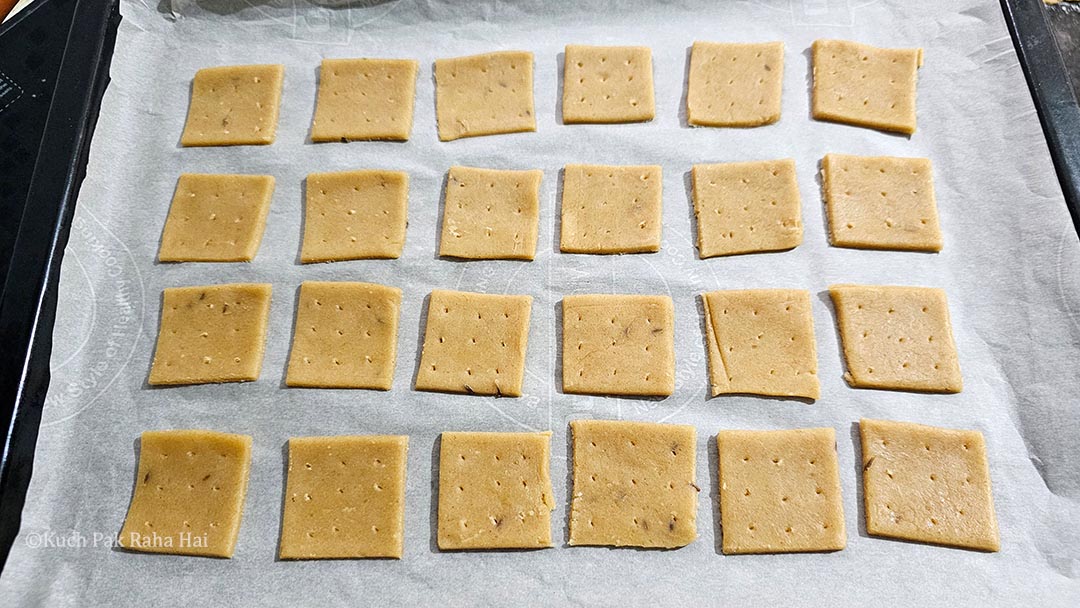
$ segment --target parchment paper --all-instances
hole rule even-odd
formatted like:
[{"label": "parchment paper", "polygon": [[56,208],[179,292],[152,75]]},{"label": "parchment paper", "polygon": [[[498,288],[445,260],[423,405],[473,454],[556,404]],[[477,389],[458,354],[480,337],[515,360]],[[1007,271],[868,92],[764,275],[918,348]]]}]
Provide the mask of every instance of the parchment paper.
[{"label": "parchment paper", "polygon": [[[1078,380],[1080,356],[1080,252],[1031,100],[997,2],[769,0],[746,2],[446,2],[423,0],[357,3],[235,0],[124,1],[116,51],[63,266],[49,391],[22,528],[0,583],[3,605],[666,605],[1080,605],[1080,510]],[[679,551],[648,551],[566,547],[568,421],[582,416],[691,423],[698,428],[699,539]],[[869,538],[862,519],[856,422],[861,415],[981,430],[986,436],[1001,538],[1001,553],[988,554]],[[720,429],[825,426],[837,428],[849,547],[834,554],[727,556],[720,555],[713,435]],[[410,435],[404,560],[276,562],[286,442],[292,435],[398,433]],[[236,556],[221,560],[127,553],[109,546],[120,529],[132,492],[139,434],[142,430],[193,427],[247,433],[254,436],[252,475]],[[555,549],[530,552],[439,553],[434,546],[435,450],[439,431],[552,429]],[[825,291],[834,281],[939,286],[947,289],[966,388],[951,396],[856,390],[845,385],[835,324]],[[745,397],[709,398],[699,293],[717,288],[792,287],[812,290],[822,390],[816,403]],[[560,393],[557,304],[565,293],[670,293],[676,305],[677,390],[664,400],[579,397]],[[297,288],[302,280],[364,280],[404,289],[396,376],[393,391],[302,390],[283,387]],[[146,385],[164,287],[235,281],[272,282],[274,295],[262,378],[252,384],[152,389]],[[426,296],[435,287],[534,296],[524,398],[507,400],[412,391]],[[946,249],[937,255],[847,250],[827,246],[817,170],[825,152],[931,157]],[[694,247],[688,173],[694,162],[796,158],[803,205],[805,243],[791,252],[698,260]],[[407,244],[400,260],[299,265],[303,182],[308,172],[372,167],[407,170],[412,178]],[[911,139],[808,119],[808,47],[820,37],[848,38],[885,46],[923,46],[927,53],[919,76],[918,131]],[[664,249],[651,255],[591,256],[557,254],[558,170],[571,162],[662,164],[664,171]],[[539,252],[534,262],[452,262],[435,257],[443,178],[449,165],[544,169]],[[278,181],[261,250],[252,264],[156,264],[156,250],[177,177],[181,171],[271,173]],[[413,137],[406,143],[311,144],[307,139],[321,57],[414,57],[421,62]],[[437,142],[431,64],[436,59],[500,49],[533,50],[538,132]],[[786,42],[783,119],[771,127],[744,129],[687,129],[683,109],[688,48],[696,40]],[[183,149],[178,147],[193,73],[202,66],[283,62],[286,78],[277,143],[266,147]],[[647,125],[563,126],[557,118],[563,45],[569,43],[649,45],[653,50],[658,118]]]}]

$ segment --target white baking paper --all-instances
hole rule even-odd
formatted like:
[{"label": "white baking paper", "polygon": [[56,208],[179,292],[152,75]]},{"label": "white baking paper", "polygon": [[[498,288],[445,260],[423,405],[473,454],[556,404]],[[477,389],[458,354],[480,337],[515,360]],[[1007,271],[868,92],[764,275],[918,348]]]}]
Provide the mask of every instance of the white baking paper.
[{"label": "white baking paper", "polygon": [[[0,582],[0,604],[15,606],[451,605],[821,605],[1080,606],[1080,399],[1080,251],[1031,99],[997,1],[760,0],[745,2],[358,1],[122,0],[123,22],[61,273],[50,386],[22,528]],[[699,538],[683,550],[651,551],[567,547],[568,421],[585,417],[689,423],[698,429]],[[1001,552],[988,554],[867,537],[861,512],[856,420],[865,416],[981,430],[986,436],[1001,539]],[[849,546],[833,554],[730,556],[720,555],[714,434],[721,429],[777,429],[831,425],[837,432]],[[284,488],[284,445],[291,436],[396,432],[410,436],[404,558],[400,560],[282,562],[275,560]],[[235,558],[224,560],[127,553],[114,547],[132,492],[140,431],[194,426],[253,435],[252,475]],[[553,430],[554,548],[542,551],[441,553],[435,548],[434,450],[441,430]],[[947,289],[966,388],[957,396],[854,390],[846,385],[826,286],[836,282],[929,285]],[[816,403],[738,396],[709,399],[699,294],[710,289],[797,287],[812,291],[823,394]],[[561,394],[557,305],[566,293],[669,293],[676,309],[677,385],[674,396],[660,400],[590,397]],[[304,390],[283,387],[298,284],[305,280],[363,280],[403,288],[398,361],[393,391]],[[147,383],[163,288],[237,281],[270,282],[274,291],[262,378],[251,384],[150,389]],[[515,400],[412,391],[426,296],[434,287],[534,296],[523,397]],[[817,167],[825,152],[931,157],[945,245],[940,255],[846,250],[827,246]],[[794,157],[802,196],[806,240],[792,252],[697,260],[687,177],[693,163]],[[408,171],[412,177],[407,245],[400,260],[299,265],[303,179],[308,172],[384,167]],[[808,49],[814,39],[831,37],[926,49],[919,77],[918,132],[909,138],[809,119]],[[558,171],[566,163],[661,164],[664,171],[664,248],[657,254],[614,256],[563,255],[557,252]],[[450,164],[543,170],[540,245],[534,262],[444,261],[435,255],[443,177]],[[157,264],[156,249],[179,172],[271,173],[278,181],[261,249],[251,264]],[[420,63],[413,137],[406,143],[311,144],[308,137],[322,57],[415,57]],[[504,49],[534,51],[537,132],[438,142],[431,65],[435,59]],[[776,125],[751,129],[687,128],[683,109],[688,50],[693,41],[785,41],[783,117]],[[287,69],[277,142],[270,147],[179,148],[193,73],[204,66],[281,62]],[[564,127],[558,119],[561,53],[566,43],[648,45],[653,51],[658,118],[647,124]]]}]

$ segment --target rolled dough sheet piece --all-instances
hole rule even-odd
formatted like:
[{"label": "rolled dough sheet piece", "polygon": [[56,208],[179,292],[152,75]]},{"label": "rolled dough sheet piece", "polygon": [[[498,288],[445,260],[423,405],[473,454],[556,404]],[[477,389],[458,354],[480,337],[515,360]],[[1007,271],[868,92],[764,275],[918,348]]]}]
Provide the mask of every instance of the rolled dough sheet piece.
[{"label": "rolled dough sheet piece", "polygon": [[261,370],[272,289],[270,284],[222,284],[209,286],[170,288],[164,289],[160,326],[156,349],[148,381],[152,385],[177,385],[253,381],[258,379]]},{"label": "rolled dough sheet piece", "polygon": [[846,547],[846,535],[834,430],[830,427],[771,431],[721,431],[717,437],[723,553],[730,554],[836,551]]},{"label": "rolled dough sheet piece", "polygon": [[998,528],[994,509],[989,469],[983,435],[977,431],[948,429],[903,422],[861,419],[860,425],[867,532],[871,535],[995,552],[999,550]]},{"label": "rolled dough sheet piece", "polygon": [[472,56],[436,60],[434,67],[436,86],[436,105],[439,139],[444,142],[467,137],[520,132],[535,132],[536,128],[533,94],[533,53],[524,51],[505,51]]},{"label": "rolled dough sheet piece", "polygon": [[660,251],[662,231],[662,170],[660,166],[629,166],[567,165],[564,170],[563,179],[560,249],[566,253],[620,254]]},{"label": "rolled dough sheet piece", "polygon": [[286,384],[295,387],[391,389],[395,366],[401,289],[368,283],[306,281],[301,284],[291,353],[288,366]]},{"label": "rolled dough sheet piece", "polygon": [[699,489],[695,482],[696,431],[692,426],[621,421],[575,420],[570,423],[573,436],[573,495],[570,522],[569,545],[596,545],[669,548],[684,547],[696,538],[696,520]]},{"label": "rolled dough sheet piece", "polygon": [[526,295],[498,295],[439,290],[433,290],[430,296],[424,341],[415,388],[421,390],[513,397],[521,396],[532,298]]},{"label": "rolled dough sheet piece", "polygon": [[133,497],[119,539],[120,546],[132,551],[229,558],[233,555],[239,530],[250,470],[251,437],[203,430],[146,431],[141,436],[138,470]]},{"label": "rolled dough sheet piece", "polygon": [[780,119],[784,60],[784,47],[782,42],[753,43],[727,43],[695,42],[692,47],[687,92],[687,120],[690,125],[721,127],[754,127],[773,123]]},{"label": "rolled dough sheet piece", "polygon": [[706,322],[706,337],[709,355],[709,369],[712,394],[741,393],[814,399],[820,396],[815,339],[809,291],[782,289],[748,290],[716,291],[703,294]]},{"label": "rolled dough sheet piece", "polygon": [[274,142],[278,120],[284,69],[283,65],[247,65],[206,68],[198,70],[193,80],[188,117],[181,141],[182,146],[268,145]]},{"label": "rolled dough sheet piece", "polygon": [[833,245],[843,247],[938,252],[943,247],[933,187],[931,161],[925,158],[869,157],[829,154],[822,160],[823,192],[830,230],[830,239]]},{"label": "rolled dough sheet piece", "polygon": [[287,486],[283,512],[279,556],[285,559],[402,558],[403,549],[405,485],[408,436],[364,436],[302,437],[289,439]]},{"label": "rolled dough sheet piece", "polygon": [[614,395],[668,396],[674,392],[674,312],[671,297],[654,295],[574,295],[563,298],[563,392],[568,393]]},{"label": "rolled dough sheet piece", "polygon": [[854,42],[838,40],[816,40],[812,48],[813,75],[812,100],[812,114],[815,119],[832,121],[911,135],[916,129],[916,93],[917,71],[922,66],[923,54],[922,48],[895,49],[879,48]]},{"label": "rolled dough sheet piece", "polygon": [[698,249],[701,258],[756,252],[788,250],[802,243],[803,230],[801,219],[800,198],[793,159],[780,160],[694,165],[692,172],[694,209],[698,232]]},{"label": "rolled dough sheet piece", "polygon": [[478,549],[521,549],[552,547],[550,513],[555,508],[550,479],[550,432],[516,433],[443,432],[441,438],[439,470],[438,513],[438,547],[443,550]]},{"label": "rolled dough sheet piece", "polygon": [[158,257],[161,262],[199,261],[204,262],[250,262],[257,253],[263,234],[275,181],[272,176],[256,175],[181,174],[164,228]]},{"label": "rolled dough sheet piece", "polygon": [[454,166],[448,173],[439,255],[469,259],[509,259],[532,260],[535,255],[539,218],[539,190],[542,174],[541,170],[496,170]]},{"label": "rolled dough sheet piece", "polygon": [[308,176],[306,188],[306,207],[301,261],[305,263],[363,259],[391,259],[400,257],[403,248],[407,223],[409,176],[404,171],[360,170],[334,173],[313,173]]},{"label": "rolled dough sheet piece", "polygon": [[960,393],[963,384],[944,291],[936,288],[892,286],[835,285],[830,287],[830,293],[836,312],[847,369],[845,378],[852,387],[947,393]]},{"label": "rolled dough sheet piece", "polygon": [[404,141],[409,139],[412,126],[418,62],[414,60],[386,59],[323,59],[320,71],[317,104],[311,131],[311,140],[317,142],[359,140],[381,140]]},{"label": "rolled dough sheet piece", "polygon": [[651,50],[647,47],[616,46],[612,47],[575,45],[566,45],[564,56],[565,60],[562,115],[564,123],[625,123],[649,121],[655,117],[654,89]]}]

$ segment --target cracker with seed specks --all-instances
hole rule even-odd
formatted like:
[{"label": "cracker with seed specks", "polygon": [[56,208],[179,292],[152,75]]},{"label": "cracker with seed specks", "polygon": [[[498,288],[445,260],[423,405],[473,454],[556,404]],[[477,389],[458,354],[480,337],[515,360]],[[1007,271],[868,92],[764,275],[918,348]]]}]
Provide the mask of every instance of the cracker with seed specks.
[{"label": "cracker with seed specks", "polygon": [[274,186],[274,177],[261,175],[235,175],[181,174],[163,231],[158,257],[161,262],[201,261],[206,262],[249,262],[254,258],[261,242]]},{"label": "cracker with seed specks", "polygon": [[568,45],[565,47],[562,116],[564,123],[624,123],[650,121],[655,117],[655,107],[651,52],[649,47]]},{"label": "cracker with seed specks", "polygon": [[301,284],[292,347],[285,381],[288,386],[328,388],[358,388],[388,390],[392,387],[395,364],[401,289],[368,283],[306,281]]},{"label": "cracker with seed specks", "polygon": [[210,286],[168,288],[163,291],[161,319],[156,349],[148,381],[152,385],[177,385],[253,381],[258,379],[261,371],[271,296],[271,284],[222,284]]},{"label": "cracker with seed specks", "polygon": [[812,114],[815,119],[838,122],[911,135],[916,129],[916,91],[917,71],[922,65],[923,53],[921,48],[892,49],[839,40],[816,40],[812,48],[813,79],[812,94]]},{"label": "cracker with seed specks", "polygon": [[193,80],[189,110],[181,141],[182,146],[268,145],[274,142],[278,120],[284,69],[283,65],[247,65],[206,68],[198,70]]},{"label": "cracker with seed specks", "polygon": [[568,165],[564,168],[561,219],[560,251],[566,253],[615,254],[651,252],[660,251],[662,235],[662,170],[660,166],[630,166]]},{"label": "cracker with seed specks", "polygon": [[994,508],[988,462],[983,435],[978,431],[948,429],[903,422],[861,419],[859,424],[861,437],[866,528],[871,535],[994,552],[999,550],[998,528]]},{"label": "cracker with seed specks", "polygon": [[467,137],[520,132],[536,132],[533,92],[533,53],[521,51],[504,51],[472,56],[436,60],[434,67],[436,86],[436,109],[439,139],[444,142]]},{"label": "cracker with seed specks", "polygon": [[251,437],[203,430],[146,431],[141,436],[137,477],[133,496],[119,539],[120,546],[132,551],[231,558],[237,541],[250,470]]},{"label": "cracker with seed specks", "polygon": [[380,140],[407,141],[411,133],[418,64],[416,60],[382,59],[324,59],[321,65],[316,109],[311,130],[311,140],[317,142],[359,140]]},{"label": "cracker with seed specks", "polygon": [[454,166],[448,173],[439,252],[441,256],[469,259],[507,259],[532,260],[535,255],[539,218],[539,190],[542,174],[541,170],[496,170]]},{"label": "cracker with seed specks", "polygon": [[687,120],[690,125],[722,127],[754,127],[773,123],[780,119],[784,60],[784,47],[782,42],[753,43],[727,43],[695,42],[692,47],[687,90]]},{"label": "cracker with seed specks", "polygon": [[405,486],[408,436],[364,436],[302,437],[289,439],[287,484],[283,511],[279,556],[284,559],[402,558],[403,552]]},{"label": "cracker with seed specks", "polygon": [[435,290],[430,295],[423,348],[415,383],[416,390],[424,390],[508,397],[517,397],[521,395],[532,298],[525,295],[501,295]]},{"label": "cracker with seed specks", "polygon": [[829,290],[835,308],[847,369],[845,378],[852,387],[947,393],[960,393],[963,384],[944,290],[926,287],[834,285]]},{"label": "cracker with seed specks", "polygon": [[830,428],[761,431],[733,430],[720,432],[717,437],[720,512],[722,525],[722,550],[726,554],[838,551],[846,546],[846,535],[834,430]]},{"label": "cracker with seed specks", "polygon": [[938,252],[943,247],[934,193],[930,160],[923,158],[869,157],[829,154],[822,160],[823,195],[829,222],[830,240],[833,245],[843,247]]},{"label": "cracker with seed specks", "polygon": [[697,225],[699,254],[702,259],[717,256],[792,249],[802,243],[803,231],[801,220],[800,198],[793,159],[694,165],[692,170],[694,211]]},{"label": "cracker with seed specks", "polygon": [[575,420],[570,423],[573,439],[573,494],[569,528],[569,544],[669,548],[683,547],[696,539],[696,520],[699,489],[695,482],[696,432],[693,426],[636,422],[593,420]]},{"label": "cracker with seed specks", "polygon": [[306,186],[306,206],[301,261],[305,263],[362,259],[392,259],[400,257],[404,244],[407,221],[409,174],[398,171],[374,170],[361,170],[332,173],[313,173],[308,176]]},{"label": "cracker with seed specks", "polygon": [[746,290],[716,291],[703,294],[706,322],[706,334],[709,356],[709,371],[712,394],[741,393],[817,399],[820,393],[815,340],[809,291],[782,289]]},{"label": "cracker with seed specks", "polygon": [[555,506],[550,479],[550,432],[521,433],[445,432],[441,435],[438,500],[438,547],[443,550],[478,549],[521,549],[552,547],[550,515]]},{"label": "cracker with seed specks", "polygon": [[563,298],[563,342],[562,375],[564,392],[585,394],[667,396],[674,392],[674,312],[671,297],[656,295],[574,295]]}]

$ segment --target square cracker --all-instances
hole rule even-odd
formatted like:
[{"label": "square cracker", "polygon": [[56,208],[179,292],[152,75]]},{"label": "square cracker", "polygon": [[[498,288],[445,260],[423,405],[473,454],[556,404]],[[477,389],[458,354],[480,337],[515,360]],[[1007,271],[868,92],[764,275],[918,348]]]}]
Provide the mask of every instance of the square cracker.
[{"label": "square cracker", "polygon": [[841,550],[847,545],[834,428],[813,428],[774,431],[723,430],[717,436],[720,513],[722,526],[722,551],[728,554],[803,552]]},{"label": "square cracker", "polygon": [[403,551],[405,485],[408,436],[368,436],[296,437],[289,439],[287,485],[283,511],[279,555],[283,559],[401,558]]},{"label": "square cracker", "polygon": [[789,289],[711,291],[702,295],[706,318],[706,337],[709,355],[709,371],[712,394],[740,393],[817,399],[820,395],[815,339],[809,291]]},{"label": "square cracker", "polygon": [[956,349],[953,338],[945,291],[936,288],[893,286],[833,285],[829,290],[835,308],[847,369],[844,377],[852,387],[948,393],[960,393],[963,384]]},{"label": "square cracker", "polygon": [[552,547],[550,513],[555,508],[550,479],[550,432],[518,433],[444,432],[441,436],[438,502],[438,547],[443,550],[474,549],[539,548]]},{"label": "square cracker", "polygon": [[823,191],[830,231],[830,240],[833,245],[844,247],[938,252],[943,247],[933,187],[931,161],[925,158],[867,157],[827,154],[822,161]]},{"label": "square cracker", "polygon": [[568,393],[618,395],[668,396],[674,392],[674,312],[671,297],[654,295],[573,295],[563,298],[563,353],[562,366],[563,392]]},{"label": "square cracker", "polygon": [[210,286],[168,288],[164,290],[159,334],[148,382],[152,385],[175,385],[253,381],[258,379],[261,370],[272,289],[270,284],[223,284]]},{"label": "square cracker", "polygon": [[301,284],[292,346],[285,384],[296,387],[391,389],[395,366],[401,289],[369,283],[305,281]]},{"label": "square cracker", "polygon": [[161,262],[201,261],[206,262],[249,262],[254,258],[261,242],[275,182],[273,176],[255,175],[182,174],[179,179],[163,231],[158,257]]},{"label": "square cracker", "polygon": [[185,128],[181,138],[181,146],[265,145],[274,143],[278,120],[284,69],[283,65],[249,65],[206,68],[198,70],[193,80],[190,105]]},{"label": "square cracker", "polygon": [[570,423],[573,437],[573,496],[569,527],[569,544],[672,548],[685,546],[696,538],[696,519],[699,488],[695,483],[696,431],[692,426],[635,422],[594,420],[575,420]]},{"label": "square cracker", "polygon": [[867,532],[872,535],[995,552],[999,550],[998,528],[994,509],[989,469],[983,435],[977,431],[947,429],[902,422],[861,419],[860,425]]},{"label": "square cracker", "polygon": [[233,555],[239,530],[250,470],[251,437],[203,430],[146,431],[141,436],[138,469],[133,497],[119,539],[120,545],[132,551],[229,558]]},{"label": "square cracker", "polygon": [[780,119],[784,60],[784,47],[782,42],[753,43],[727,43],[695,42],[692,47],[687,90],[687,120],[690,125],[721,127],[754,127],[773,123]]},{"label": "square cracker", "polygon": [[803,230],[801,219],[800,197],[793,159],[694,165],[692,170],[694,211],[697,225],[699,254],[702,259],[724,255],[793,249],[802,242]]},{"label": "square cracker", "polygon": [[412,127],[418,62],[414,60],[384,59],[323,59],[320,71],[317,103],[311,130],[311,139],[315,142],[359,140],[381,140],[404,141],[409,139]]},{"label": "square cracker", "polygon": [[880,48],[848,41],[836,40],[816,40],[812,48],[813,77],[812,96],[812,118],[908,134],[916,131],[916,92],[917,70],[922,66],[923,54],[921,48],[899,49]]},{"label": "square cracker", "polygon": [[662,231],[662,170],[660,166],[628,166],[568,165],[564,168],[561,220],[560,251],[568,253],[620,254],[660,251]]},{"label": "square cracker", "polygon": [[360,170],[334,173],[315,173],[308,175],[306,187],[306,206],[301,261],[305,263],[363,259],[391,259],[399,257],[403,248],[407,223],[409,176],[406,172],[379,170]]},{"label": "square cracker", "polygon": [[436,105],[439,139],[444,142],[469,137],[507,133],[536,131],[533,94],[533,53],[523,51],[505,51],[464,57],[436,60],[434,67],[436,86]]},{"label": "square cracker", "polygon": [[655,115],[653,77],[651,50],[647,47],[610,47],[575,45],[566,45],[565,52],[562,116],[564,123],[624,123],[650,121]]},{"label": "square cracker", "polygon": [[516,397],[521,395],[532,298],[526,295],[498,295],[439,290],[433,290],[430,296],[424,341],[415,387],[420,390]]},{"label": "square cracker", "polygon": [[542,174],[541,170],[496,170],[455,166],[450,168],[447,181],[439,251],[441,256],[471,259],[509,259],[532,260],[535,255],[539,218],[539,190]]}]

